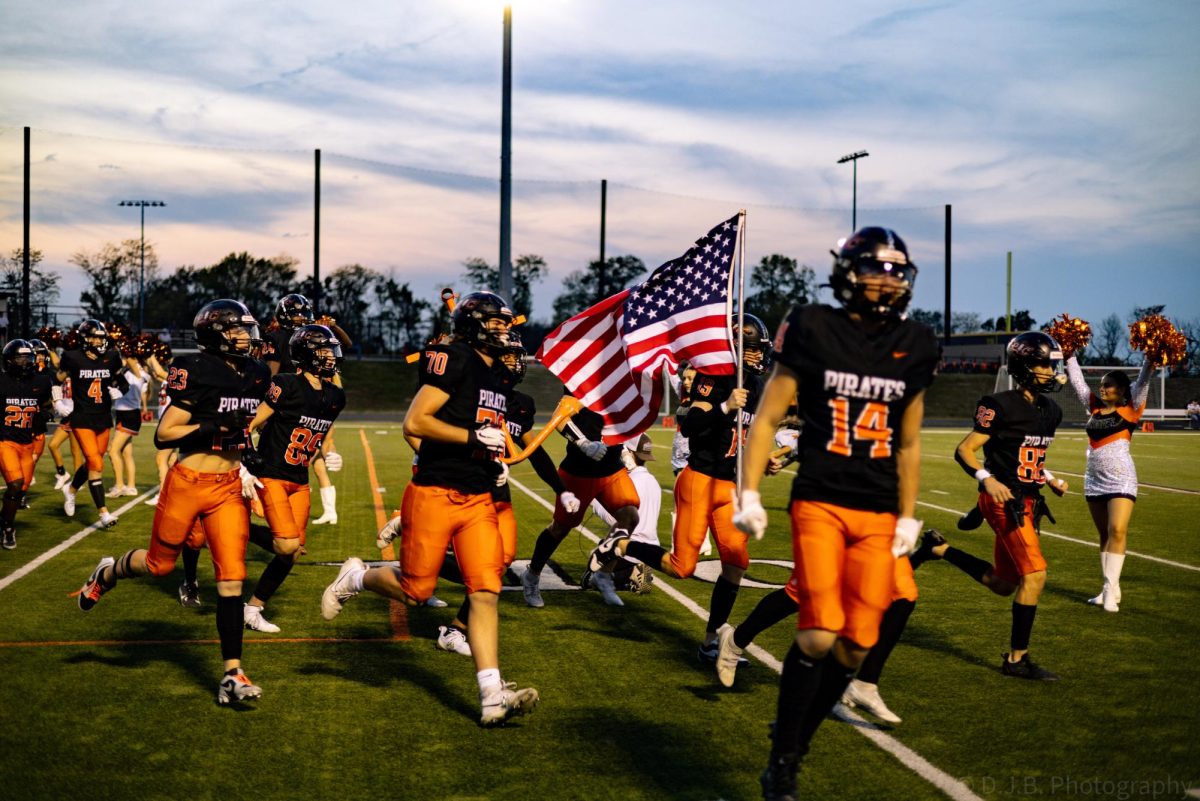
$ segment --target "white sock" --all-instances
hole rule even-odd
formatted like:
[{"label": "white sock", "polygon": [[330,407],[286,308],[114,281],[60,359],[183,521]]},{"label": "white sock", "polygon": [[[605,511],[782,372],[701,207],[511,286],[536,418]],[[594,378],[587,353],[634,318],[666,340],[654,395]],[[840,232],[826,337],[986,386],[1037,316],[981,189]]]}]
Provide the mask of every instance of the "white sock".
[{"label": "white sock", "polygon": [[323,515],[336,515],[336,486],[331,485],[329,486],[320,488],[319,493],[321,498]]},{"label": "white sock", "polygon": [[1108,553],[1104,566],[1105,582],[1112,592],[1118,591],[1120,578],[1126,554]]},{"label": "white sock", "polygon": [[348,573],[347,576],[350,588],[356,592],[360,592],[365,588],[363,586],[366,569],[361,570],[356,570]]},{"label": "white sock", "polygon": [[480,670],[477,673],[477,679],[480,689],[481,697],[485,697],[498,686],[502,684],[500,672],[498,668]]}]

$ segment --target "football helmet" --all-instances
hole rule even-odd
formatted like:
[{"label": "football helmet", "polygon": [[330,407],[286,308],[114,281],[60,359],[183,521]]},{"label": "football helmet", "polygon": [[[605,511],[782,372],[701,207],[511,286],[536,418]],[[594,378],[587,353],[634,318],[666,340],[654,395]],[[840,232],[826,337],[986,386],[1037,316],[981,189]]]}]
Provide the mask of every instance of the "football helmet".
[{"label": "football helmet", "polygon": [[296,293],[291,293],[281,298],[276,305],[274,316],[281,327],[290,329],[299,327],[314,322],[314,314],[312,304],[306,296]]},{"label": "football helmet", "polygon": [[289,340],[289,351],[292,361],[303,370],[325,378],[332,378],[336,373],[342,361],[342,351],[340,342],[329,327],[316,324],[307,324],[296,329]]},{"label": "football helmet", "polygon": [[[906,244],[893,230],[879,227],[865,227],[839,243],[838,251],[831,251],[834,260],[829,283],[835,296],[845,309],[873,319],[895,319],[902,318],[911,300],[918,269],[909,259]],[[880,286],[876,300],[868,299],[864,279],[891,275],[900,281],[898,286]]]},{"label": "football helmet", "polygon": [[51,362],[50,350],[46,343],[40,339],[35,338],[29,340],[30,344],[34,351],[37,368],[37,372],[43,372],[50,368]]},{"label": "football helmet", "polygon": [[522,381],[527,371],[527,352],[522,343],[519,334],[514,331],[510,331],[508,336],[509,340],[508,346],[504,349],[499,358],[512,375],[514,386]]},{"label": "football helmet", "polygon": [[[1063,369],[1063,354],[1059,346],[1053,338],[1042,332],[1026,332],[1014,337],[1006,347],[1008,373],[1017,385],[1033,393],[1048,393],[1060,391],[1067,381]],[[1048,366],[1054,368],[1054,374],[1037,376],[1032,369],[1039,366]]]},{"label": "football helmet", "polygon": [[[206,304],[196,314],[193,324],[198,348],[204,352],[223,357],[241,359],[250,358],[253,340],[259,339],[258,323],[245,305],[238,301],[230,299],[219,299]],[[250,335],[244,339],[235,336],[240,331]]]},{"label": "football helmet", "polygon": [[2,353],[3,370],[12,378],[25,378],[34,374],[37,369],[37,363],[35,350],[28,340],[20,339],[12,339],[4,347]]},{"label": "football helmet", "polygon": [[80,342],[80,347],[87,353],[94,356],[102,355],[107,349],[109,342],[108,331],[103,323],[95,319],[87,319],[78,325],[77,331]]},{"label": "football helmet", "polygon": [[[764,375],[770,367],[770,359],[773,349],[771,338],[765,323],[758,317],[747,312],[744,316],[744,327],[740,327],[735,317],[732,329],[734,339],[741,338],[743,354],[743,366],[749,372],[756,375]],[[757,360],[753,360],[748,354],[759,353]]]},{"label": "football helmet", "polygon": [[510,326],[515,315],[500,296],[490,292],[475,292],[462,297],[457,304],[453,313],[453,334],[473,347],[482,349],[494,356],[501,356],[510,342],[510,333],[507,328],[503,331],[498,331],[489,327],[489,321],[493,319],[502,319]]}]

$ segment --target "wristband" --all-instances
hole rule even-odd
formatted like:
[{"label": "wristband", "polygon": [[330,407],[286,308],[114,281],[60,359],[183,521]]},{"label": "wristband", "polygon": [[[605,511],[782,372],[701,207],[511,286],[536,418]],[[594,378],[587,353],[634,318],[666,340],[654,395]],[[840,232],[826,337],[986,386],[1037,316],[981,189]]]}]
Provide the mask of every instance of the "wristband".
[{"label": "wristband", "polygon": [[728,402],[722,402],[719,407],[722,414],[728,415],[729,411]]},{"label": "wristband", "polygon": [[988,478],[992,478],[992,474],[988,470],[981,468],[975,471],[974,476],[977,481],[981,483]]}]

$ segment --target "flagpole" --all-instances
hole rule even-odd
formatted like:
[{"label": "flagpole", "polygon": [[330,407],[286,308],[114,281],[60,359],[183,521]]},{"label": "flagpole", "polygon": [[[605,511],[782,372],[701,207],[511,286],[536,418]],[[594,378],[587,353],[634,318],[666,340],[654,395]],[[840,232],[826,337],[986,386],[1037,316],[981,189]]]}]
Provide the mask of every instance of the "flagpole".
[{"label": "flagpole", "polygon": [[[744,385],[744,370],[743,366],[744,350],[744,321],[745,279],[746,209],[740,209],[738,219],[738,241],[735,248],[735,253],[738,260],[738,340],[736,344],[737,370],[737,389],[742,389]],[[737,448],[736,453],[736,476],[737,498],[741,497],[743,481],[743,417],[739,409],[737,416],[736,437]]]}]

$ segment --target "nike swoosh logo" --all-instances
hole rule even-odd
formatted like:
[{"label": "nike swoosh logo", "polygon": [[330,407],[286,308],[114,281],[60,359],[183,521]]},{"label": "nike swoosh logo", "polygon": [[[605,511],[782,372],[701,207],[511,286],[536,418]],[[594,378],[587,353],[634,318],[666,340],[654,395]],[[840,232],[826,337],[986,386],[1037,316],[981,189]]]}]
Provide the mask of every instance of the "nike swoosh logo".
[{"label": "nike swoosh logo", "polygon": [[907,356],[909,352],[901,351],[893,351],[891,356],[895,359],[901,359]]}]

